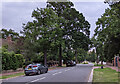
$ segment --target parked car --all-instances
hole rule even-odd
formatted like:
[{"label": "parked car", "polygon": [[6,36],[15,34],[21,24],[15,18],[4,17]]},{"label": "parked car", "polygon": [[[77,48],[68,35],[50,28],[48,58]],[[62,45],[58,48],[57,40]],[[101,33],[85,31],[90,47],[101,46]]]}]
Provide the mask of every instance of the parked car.
[{"label": "parked car", "polygon": [[24,71],[26,76],[30,75],[31,74],[38,74],[38,75],[42,73],[47,73],[48,71],[48,67],[46,66],[41,65],[43,64],[29,64],[29,65],[25,67],[25,71]]},{"label": "parked car", "polygon": [[66,64],[67,68],[69,66],[75,66],[76,64],[76,62],[71,60],[67,61]]},{"label": "parked car", "polygon": [[73,60],[74,66],[76,66],[76,62],[74,61]]}]

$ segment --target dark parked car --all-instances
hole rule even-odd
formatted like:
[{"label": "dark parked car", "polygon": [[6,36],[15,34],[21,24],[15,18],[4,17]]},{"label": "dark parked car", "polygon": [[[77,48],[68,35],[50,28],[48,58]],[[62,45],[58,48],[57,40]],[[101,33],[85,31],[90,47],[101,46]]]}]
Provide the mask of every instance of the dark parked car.
[{"label": "dark parked car", "polygon": [[69,66],[75,66],[76,64],[76,62],[71,60],[67,61],[66,64],[67,68]]},{"label": "dark parked car", "polygon": [[25,71],[24,71],[26,76],[32,74],[38,74],[38,75],[42,73],[47,73],[48,71],[48,67],[46,66],[41,65],[43,64],[29,64],[29,65],[25,67]]}]

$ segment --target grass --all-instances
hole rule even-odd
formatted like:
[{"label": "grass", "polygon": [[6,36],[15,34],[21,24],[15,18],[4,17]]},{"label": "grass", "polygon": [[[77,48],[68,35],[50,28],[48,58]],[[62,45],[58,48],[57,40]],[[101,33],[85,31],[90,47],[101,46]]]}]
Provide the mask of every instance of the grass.
[{"label": "grass", "polygon": [[99,65],[95,64],[93,65],[96,66],[103,66],[105,65],[97,64]]},{"label": "grass", "polygon": [[66,67],[66,64],[62,64],[62,66],[56,66],[59,67]]},{"label": "grass", "polygon": [[4,76],[0,76],[0,79],[5,79],[15,77],[19,76],[24,75],[23,71],[22,73],[18,73],[9,75]]},{"label": "grass", "polygon": [[98,69],[94,69],[93,80],[93,82],[118,82],[118,72],[115,72],[117,71],[110,69],[112,68],[106,68],[102,69],[100,68],[96,68]]},{"label": "grass", "polygon": [[65,64],[61,66],[50,67],[47,69],[54,69],[63,68],[67,66]]}]

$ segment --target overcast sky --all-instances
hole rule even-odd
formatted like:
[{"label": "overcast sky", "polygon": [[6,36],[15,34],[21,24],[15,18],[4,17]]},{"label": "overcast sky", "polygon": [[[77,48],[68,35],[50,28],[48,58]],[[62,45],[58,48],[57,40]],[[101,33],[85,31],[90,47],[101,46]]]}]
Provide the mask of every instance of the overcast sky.
[{"label": "overcast sky", "polygon": [[[16,31],[16,32],[20,32],[21,29],[22,31],[22,23],[27,23],[28,21],[32,21],[32,16],[31,18],[32,11],[38,7],[40,8],[44,8],[46,7],[46,3],[44,2],[2,2],[2,28],[9,29],[11,28],[12,29]],[[95,23],[100,16],[105,12],[105,9],[109,7],[108,4],[103,3],[105,2],[72,2],[74,3],[74,8],[75,6],[76,10],[78,10],[81,14],[82,12],[88,22],[91,24],[91,29],[90,27],[91,33],[90,37],[92,37],[94,32],[95,26],[96,28]]]}]

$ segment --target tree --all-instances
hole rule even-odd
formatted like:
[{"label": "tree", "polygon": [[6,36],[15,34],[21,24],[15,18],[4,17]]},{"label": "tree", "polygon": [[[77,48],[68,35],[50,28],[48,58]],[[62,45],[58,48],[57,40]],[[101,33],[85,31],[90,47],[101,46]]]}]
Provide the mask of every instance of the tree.
[{"label": "tree", "polygon": [[108,60],[106,61],[112,62],[112,59],[115,55],[120,54],[119,52],[120,48],[120,37],[119,39],[120,33],[120,28],[119,30],[120,22],[120,2],[118,2],[110,4],[110,8],[108,8],[106,9],[104,14],[103,14],[100,19],[99,17],[97,23],[96,21],[97,28],[96,26],[95,32],[94,39],[96,39],[95,45],[97,52],[97,54],[99,54],[102,61],[105,60],[102,58],[106,58]]},{"label": "tree", "polygon": [[[47,61],[47,53],[51,46],[52,42],[55,42],[56,34],[55,35],[56,31],[56,27],[57,28],[60,26],[57,23],[57,17],[54,11],[50,8],[40,8],[42,9],[37,8],[37,9],[33,11],[32,16],[35,20],[32,21],[34,22],[29,22],[25,25],[24,25],[23,29],[24,27],[23,31],[25,32],[23,32],[26,38],[26,40],[30,40],[28,42],[33,45],[33,52],[38,53],[43,52],[44,54],[44,65],[46,65]],[[31,49],[31,48],[32,47],[28,48]]]},{"label": "tree", "polygon": [[[89,41],[90,43],[89,36],[90,32],[89,30],[90,26],[89,22],[85,20],[85,17],[74,8],[72,8],[73,4],[72,2],[65,0],[68,2],[46,2],[48,3],[46,8],[37,8],[37,9],[33,11],[32,16],[35,19],[31,22],[29,22],[23,26],[23,33],[25,38],[25,42],[26,50],[25,49],[26,54],[26,58],[30,58],[28,60],[34,61],[32,60],[34,57],[35,56],[39,56],[40,53],[44,53],[44,64],[46,65],[47,58],[56,60],[58,59],[57,55],[59,55],[59,66],[62,66],[62,59],[64,59],[70,57],[72,59],[74,59],[74,55],[73,54],[75,50],[79,51],[79,48],[82,48],[87,51],[88,49]],[[66,58],[63,58],[63,56],[61,56],[66,54],[69,57],[64,56]],[[47,54],[49,53],[49,55]],[[30,45],[32,46],[29,46]],[[66,53],[63,53],[64,52]],[[48,58],[47,56],[48,55]]]},{"label": "tree", "polygon": [[[66,0],[66,2],[56,2],[54,1],[52,2],[48,0],[47,3],[48,3],[47,6],[48,8],[52,8],[57,14],[58,17],[64,18],[64,17],[63,13],[65,9],[70,8],[73,6],[73,3]],[[66,22],[66,20],[62,21],[64,20],[59,19],[58,22],[59,20],[58,25],[59,23],[60,27],[59,29],[64,31],[62,32],[61,32],[59,36],[60,36],[59,41],[59,47],[58,45],[59,49],[59,66],[62,66],[62,47],[63,45],[61,44],[64,44],[64,39],[63,38],[65,34],[65,30],[64,29]]]},{"label": "tree", "polygon": [[19,34],[13,30],[12,29],[6,30],[7,29],[3,29],[1,30],[2,38],[5,39],[9,36],[11,37],[14,42],[15,40],[15,39],[19,38]]},{"label": "tree", "polygon": [[[61,45],[61,43],[66,42],[65,43],[65,48],[67,49],[67,53],[69,49],[70,51],[70,48],[74,48],[75,50],[76,51],[77,51],[77,48],[82,48],[81,45],[83,46],[84,44],[84,49],[88,48],[89,41],[88,43],[88,41],[84,42],[80,40],[82,39],[78,39],[84,37],[85,37],[84,39],[85,41],[85,39],[88,40],[89,40],[89,38],[90,30],[89,32],[90,24],[89,25],[88,21],[86,21],[83,15],[77,11],[76,10],[75,8],[71,8],[74,6],[72,2],[66,0],[66,2],[49,2],[49,0],[48,1],[47,7],[51,8],[57,13],[58,17],[61,17],[65,19],[65,21],[60,23],[58,24],[60,24],[60,28],[63,29],[62,35],[60,41],[61,39],[61,42],[59,45],[59,64],[61,67],[62,50],[63,45]],[[75,51],[76,57],[77,55],[77,54]],[[85,46],[87,43],[87,45],[85,48]],[[82,34],[80,37],[81,32]],[[82,33],[83,32],[85,33]],[[78,36],[79,34],[79,37]]]}]

